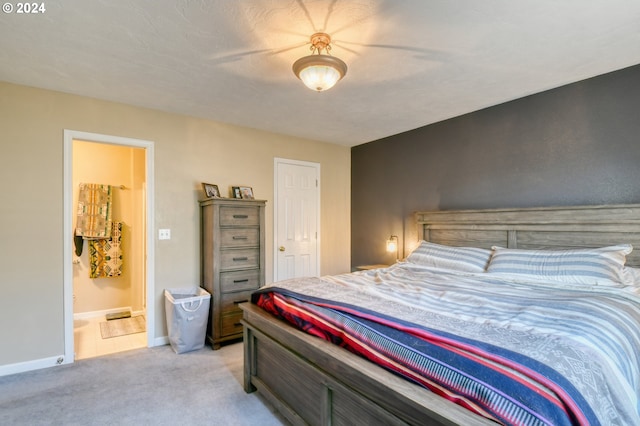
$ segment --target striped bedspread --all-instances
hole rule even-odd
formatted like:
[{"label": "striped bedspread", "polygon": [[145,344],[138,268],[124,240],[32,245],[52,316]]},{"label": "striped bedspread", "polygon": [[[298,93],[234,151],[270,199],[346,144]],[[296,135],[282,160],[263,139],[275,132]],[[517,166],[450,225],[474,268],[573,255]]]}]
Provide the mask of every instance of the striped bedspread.
[{"label": "striped bedspread", "polygon": [[451,273],[399,263],[389,268],[334,276],[283,281],[272,284],[254,293],[254,302],[305,331],[340,345],[468,409],[502,424],[541,425],[640,425],[640,297],[628,291],[610,288],[564,285],[500,278],[484,273]]}]

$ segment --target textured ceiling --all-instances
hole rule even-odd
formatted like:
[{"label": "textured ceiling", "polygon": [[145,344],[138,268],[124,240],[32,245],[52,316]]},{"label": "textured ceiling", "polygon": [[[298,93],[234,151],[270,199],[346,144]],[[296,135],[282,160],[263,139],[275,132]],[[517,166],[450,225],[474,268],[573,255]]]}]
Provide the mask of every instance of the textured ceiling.
[{"label": "textured ceiling", "polygon": [[[47,11],[37,14],[0,13],[0,80],[141,106],[295,136],[351,146],[382,138],[520,97],[640,63],[640,1],[636,0],[323,0],[115,0],[64,0],[43,2]],[[328,92],[310,92],[293,74],[290,67],[296,59],[307,54],[309,36],[316,31],[327,31],[334,40],[332,53],[349,64],[346,77]]]}]

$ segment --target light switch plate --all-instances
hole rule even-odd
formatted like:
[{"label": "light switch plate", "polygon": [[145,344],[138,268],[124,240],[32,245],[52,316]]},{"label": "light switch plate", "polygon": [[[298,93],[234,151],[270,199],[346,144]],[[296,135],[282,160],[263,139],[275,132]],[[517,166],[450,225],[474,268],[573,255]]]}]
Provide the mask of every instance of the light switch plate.
[{"label": "light switch plate", "polygon": [[159,240],[170,240],[171,238],[171,230],[169,229],[159,229],[159,237],[158,235]]}]

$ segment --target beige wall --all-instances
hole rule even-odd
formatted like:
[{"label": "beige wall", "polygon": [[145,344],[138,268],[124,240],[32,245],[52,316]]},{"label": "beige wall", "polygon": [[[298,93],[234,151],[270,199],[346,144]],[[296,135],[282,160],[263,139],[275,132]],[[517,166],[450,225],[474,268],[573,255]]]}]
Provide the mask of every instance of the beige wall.
[{"label": "beige wall", "polygon": [[57,356],[64,352],[63,295],[63,237],[63,181],[63,130],[67,129],[153,141],[155,152],[155,235],[158,228],[171,228],[172,240],[155,242],[155,262],[156,338],[166,335],[162,294],[164,288],[199,284],[199,214],[197,201],[201,196],[201,181],[218,184],[223,193],[232,185],[252,185],[256,198],[267,199],[267,281],[272,281],[273,195],[273,158],[278,157],[321,163],[321,274],[348,272],[350,265],[350,148],[232,126],[216,122],[0,82],[0,123],[2,143],[0,188],[3,198],[0,208],[0,234],[3,254],[0,258],[0,341],[4,349],[0,353],[0,366]]}]

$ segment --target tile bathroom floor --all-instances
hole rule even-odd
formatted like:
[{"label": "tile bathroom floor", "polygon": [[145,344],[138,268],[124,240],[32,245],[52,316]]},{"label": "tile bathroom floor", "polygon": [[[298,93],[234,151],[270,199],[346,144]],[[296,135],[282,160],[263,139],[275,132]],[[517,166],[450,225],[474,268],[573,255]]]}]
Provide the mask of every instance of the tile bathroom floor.
[{"label": "tile bathroom floor", "polygon": [[100,330],[100,323],[106,321],[104,316],[85,319],[78,319],[74,320],[74,347],[76,360],[96,357],[109,354],[140,348],[147,347],[147,333],[145,332],[104,339],[102,338]]}]

